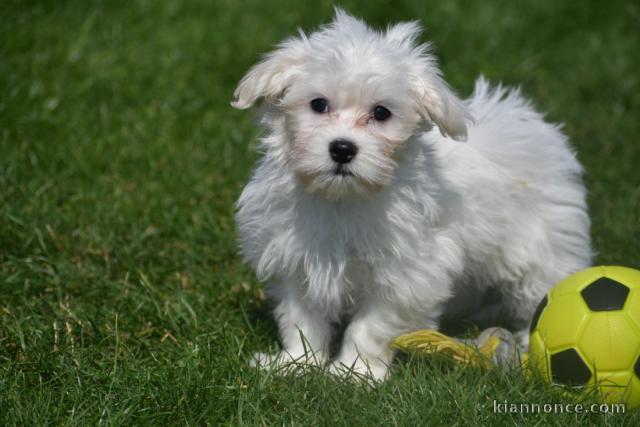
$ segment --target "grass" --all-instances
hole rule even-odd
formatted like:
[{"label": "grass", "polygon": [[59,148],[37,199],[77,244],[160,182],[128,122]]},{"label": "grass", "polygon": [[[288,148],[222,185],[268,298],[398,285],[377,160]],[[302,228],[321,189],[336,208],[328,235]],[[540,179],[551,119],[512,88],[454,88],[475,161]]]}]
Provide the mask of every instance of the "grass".
[{"label": "grass", "polygon": [[[31,1],[6,0],[0,12],[0,425],[66,424],[321,424],[325,425],[432,424],[565,424],[592,423],[637,425],[640,415],[492,414],[492,400],[536,403],[583,402],[579,399],[518,374],[462,369],[437,360],[403,360],[389,381],[374,389],[315,373],[281,377],[251,369],[246,362],[252,352],[277,348],[276,331],[254,275],[239,259],[235,244],[233,206],[257,156],[251,149],[258,134],[251,115],[228,107],[235,84],[260,54],[299,26],[309,29],[330,19],[333,3],[324,0],[303,5],[293,0],[255,1]],[[426,37],[435,42],[447,80],[462,94],[468,94],[478,73],[507,84],[519,84],[552,121],[562,121],[585,167],[597,262],[640,267],[640,154],[638,117],[640,113],[640,8],[636,2],[483,2],[410,0],[403,2],[353,0],[341,4],[376,25],[406,19],[421,19],[428,28]]]}]

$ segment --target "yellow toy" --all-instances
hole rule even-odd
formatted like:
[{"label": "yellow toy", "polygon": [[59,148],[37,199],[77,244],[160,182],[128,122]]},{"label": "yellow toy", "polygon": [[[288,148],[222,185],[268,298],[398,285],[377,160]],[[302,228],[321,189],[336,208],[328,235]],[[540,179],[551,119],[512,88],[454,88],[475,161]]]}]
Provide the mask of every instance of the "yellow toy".
[{"label": "yellow toy", "polygon": [[405,352],[424,355],[437,353],[465,365],[472,365],[487,368],[497,365],[514,367],[520,367],[526,355],[519,352],[515,339],[511,333],[504,328],[487,328],[474,340],[461,340],[452,338],[434,330],[420,330],[399,336],[392,343],[392,347]]},{"label": "yellow toy", "polygon": [[503,365],[535,369],[547,380],[554,383],[576,386],[588,386],[580,390],[592,391],[596,390],[603,401],[609,403],[625,403],[628,411],[640,406],[640,271],[623,267],[600,266],[581,271],[561,281],[543,298],[532,319],[529,354],[520,353],[512,334],[501,328],[491,328],[483,331],[476,340],[456,340],[438,332],[429,330],[417,331],[397,337],[392,344],[394,348],[407,352],[422,354],[440,353],[463,364],[490,367],[494,365]]}]

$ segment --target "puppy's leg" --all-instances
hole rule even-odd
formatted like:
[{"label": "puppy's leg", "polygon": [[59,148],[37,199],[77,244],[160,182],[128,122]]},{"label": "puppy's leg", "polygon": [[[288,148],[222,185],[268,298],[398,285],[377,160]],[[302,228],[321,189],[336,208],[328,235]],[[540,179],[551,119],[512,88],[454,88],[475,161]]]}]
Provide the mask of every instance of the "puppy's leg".
[{"label": "puppy's leg", "polygon": [[391,341],[400,334],[419,328],[437,329],[437,317],[432,317],[425,312],[420,314],[421,319],[420,323],[416,323],[414,316],[407,316],[409,311],[380,302],[366,305],[359,310],[350,323],[345,332],[341,349],[338,356],[331,366],[331,372],[339,374],[350,373],[351,372],[378,380],[384,380],[386,376],[395,352],[390,348]]},{"label": "puppy's leg", "polygon": [[522,279],[503,290],[503,309],[511,323],[510,328],[515,331],[514,333],[523,351],[527,351],[529,344],[529,330],[533,315],[538,305],[553,284],[561,279],[563,275],[552,274],[536,269],[525,274]]},{"label": "puppy's leg", "polygon": [[255,354],[251,365],[272,368],[276,368],[286,364],[295,363],[323,366],[327,361],[332,329],[330,324],[321,313],[306,305],[301,299],[294,288],[290,287],[281,295],[282,297],[275,310],[275,316],[278,324],[280,337],[283,349],[279,352],[271,355],[262,353]]},{"label": "puppy's leg", "polygon": [[345,371],[372,376],[375,380],[384,380],[395,352],[390,348],[391,341],[400,334],[420,329],[438,329],[438,324],[447,300],[451,297],[453,282],[449,272],[461,271],[463,251],[447,235],[433,237],[429,247],[416,249],[411,258],[408,254],[401,258],[388,258],[374,266],[366,300],[361,303],[346,330],[340,352],[332,366],[332,371],[340,373]]}]

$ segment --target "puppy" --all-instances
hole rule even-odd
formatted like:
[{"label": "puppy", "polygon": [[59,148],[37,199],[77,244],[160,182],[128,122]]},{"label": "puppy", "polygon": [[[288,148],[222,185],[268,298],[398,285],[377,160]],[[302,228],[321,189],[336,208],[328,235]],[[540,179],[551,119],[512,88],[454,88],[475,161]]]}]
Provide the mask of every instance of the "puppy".
[{"label": "puppy", "polygon": [[[501,294],[499,312],[512,319],[512,328],[527,338],[527,328],[539,300],[555,282],[590,265],[590,237],[581,167],[558,126],[546,123],[517,90],[491,89],[483,77],[477,80],[472,97],[462,102],[444,81],[428,44],[416,44],[421,29],[417,22],[400,23],[378,32],[338,8],[333,22],[315,33],[288,38],[246,73],[235,92],[234,108],[247,109],[262,97],[265,105],[261,120],[267,132],[260,142],[263,156],[238,201],[236,218],[242,256],[251,264],[273,300],[283,350],[277,355],[257,355],[255,363],[272,367],[291,362],[331,364],[331,369],[367,374],[378,380],[386,377],[393,353],[388,343],[399,334],[422,328],[437,329],[446,308],[454,313],[472,313],[482,319],[484,311],[495,313],[495,307],[481,307],[482,295],[491,288]],[[334,356],[330,350],[336,324],[347,322],[341,346]]]}]

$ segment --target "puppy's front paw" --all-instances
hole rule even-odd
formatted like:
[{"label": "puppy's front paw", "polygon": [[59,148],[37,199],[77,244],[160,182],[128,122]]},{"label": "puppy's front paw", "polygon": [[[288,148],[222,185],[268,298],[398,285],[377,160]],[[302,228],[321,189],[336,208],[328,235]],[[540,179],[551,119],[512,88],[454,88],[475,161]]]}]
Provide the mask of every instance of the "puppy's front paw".
[{"label": "puppy's front paw", "polygon": [[372,383],[384,381],[387,377],[389,369],[387,365],[381,361],[369,360],[365,360],[358,356],[355,360],[348,364],[339,360],[334,361],[329,368],[329,373],[339,376],[348,376],[354,379],[366,381]]}]

